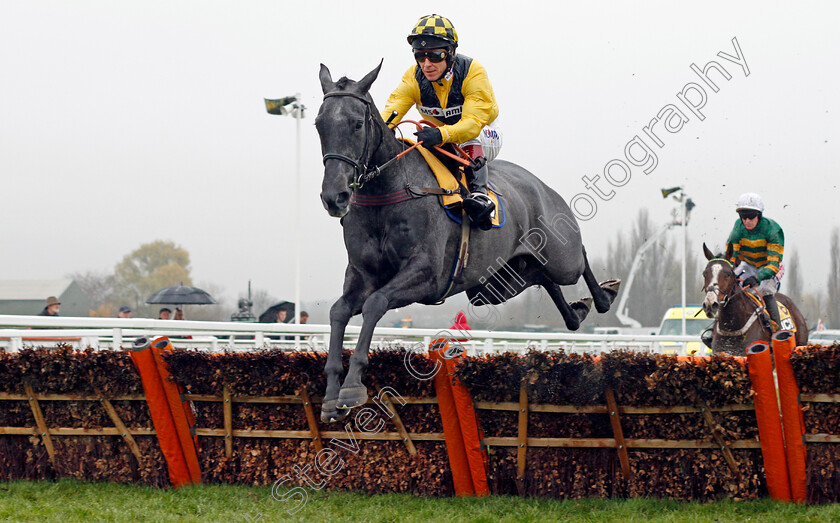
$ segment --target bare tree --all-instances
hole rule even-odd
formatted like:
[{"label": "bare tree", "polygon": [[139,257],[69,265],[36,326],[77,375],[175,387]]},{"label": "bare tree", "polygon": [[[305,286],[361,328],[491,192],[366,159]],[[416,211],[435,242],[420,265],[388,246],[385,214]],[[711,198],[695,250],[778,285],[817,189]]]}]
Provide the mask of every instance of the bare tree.
[{"label": "bare tree", "polygon": [[801,303],[803,295],[803,282],[800,269],[799,257],[797,251],[791,251],[788,256],[785,256],[785,272],[783,276],[784,293],[795,303],[798,305]]},{"label": "bare tree", "polygon": [[72,273],[66,276],[75,281],[87,296],[92,310],[107,309],[110,315],[114,315],[116,311],[112,310],[117,306],[114,302],[114,276],[105,272],[90,271]]},{"label": "bare tree", "polygon": [[[679,247],[680,243],[672,233],[661,236],[657,243],[646,251],[644,259],[636,274],[628,299],[628,314],[645,326],[654,326],[659,324],[664,313],[668,308],[681,302],[681,255]],[[659,227],[651,220],[647,209],[640,209],[629,233],[618,231],[614,242],[609,243],[603,273],[612,278],[620,278],[626,283],[633,260],[638,250],[644,242],[656,232]],[[686,264],[686,304],[698,302],[697,292],[700,272],[697,255],[689,254]],[[615,315],[617,303],[600,323],[604,325],[620,325]],[[692,253],[690,238],[686,246],[688,253]]]},{"label": "bare tree", "polygon": [[840,230],[836,227],[832,229],[830,244],[830,262],[828,279],[827,294],[828,323],[832,328],[836,328],[840,327]]}]

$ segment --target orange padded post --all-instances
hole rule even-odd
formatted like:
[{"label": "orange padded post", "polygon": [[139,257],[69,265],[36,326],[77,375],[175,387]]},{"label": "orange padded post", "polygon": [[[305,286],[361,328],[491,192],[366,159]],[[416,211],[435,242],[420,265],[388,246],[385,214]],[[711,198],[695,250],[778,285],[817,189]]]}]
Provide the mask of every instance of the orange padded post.
[{"label": "orange padded post", "polygon": [[787,465],[773,373],[772,363],[768,344],[764,342],[756,342],[749,346],[747,350],[748,369],[755,395],[755,411],[765,469],[766,481],[771,498],[783,501],[791,501],[791,493],[789,483]]},{"label": "orange padded post", "polygon": [[155,340],[152,344],[152,349],[157,367],[166,395],[179,440],[188,467],[191,483],[201,484],[201,473],[198,458],[198,448],[197,437],[193,431],[196,423],[191,403],[184,398],[182,388],[170,380],[170,371],[162,356],[163,352],[171,352],[173,348],[170,341],[167,337],[162,337]]},{"label": "orange padded post", "polygon": [[804,421],[799,399],[799,390],[790,360],[790,355],[796,344],[794,333],[783,329],[772,336],[772,346],[775,364],[782,417],[782,423],[792,499],[798,503],[804,503],[806,499],[807,480],[806,475],[806,454],[804,438]]},{"label": "orange padded post", "polygon": [[453,396],[456,408],[468,464],[476,496],[486,496],[490,494],[487,479],[487,455],[482,449],[483,434],[481,432],[476,412],[471,395],[464,385],[454,377],[455,368],[463,353],[446,360],[446,368],[450,379]]},{"label": "orange padded post", "polygon": [[[192,455],[188,461],[179,433],[179,426],[184,424],[180,421],[176,422],[167,390],[176,385],[165,381],[161,376],[157,362],[154,345],[164,340],[164,346],[168,344],[168,338],[158,338],[154,343],[142,336],[134,342],[130,355],[139,373],[157,437],[168,468],[170,480],[175,488],[192,483],[200,483],[200,470],[196,478],[197,458],[194,445],[192,448]],[[185,418],[182,408],[180,417]],[[181,400],[176,388],[176,397]]]},{"label": "orange padded post", "polygon": [[445,437],[447,453],[453,478],[454,489],[457,496],[475,496],[475,490],[460,425],[451,382],[445,356],[449,344],[444,344],[442,348],[429,351],[429,355],[437,370],[434,379],[435,389]]}]

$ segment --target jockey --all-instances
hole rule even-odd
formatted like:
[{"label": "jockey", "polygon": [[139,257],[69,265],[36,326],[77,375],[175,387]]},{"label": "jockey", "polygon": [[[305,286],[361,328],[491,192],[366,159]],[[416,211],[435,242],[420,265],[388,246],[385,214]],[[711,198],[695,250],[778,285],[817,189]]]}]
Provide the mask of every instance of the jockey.
[{"label": "jockey", "polygon": [[784,234],[782,229],[775,221],[763,216],[764,204],[760,196],[754,193],[744,193],[738,200],[736,208],[739,217],[727,241],[727,252],[731,252],[730,261],[735,269],[735,274],[743,278],[742,287],[755,287],[763,297],[766,309],[773,321],[779,326],[780,320],[775,295],[779,287],[782,274],[781,265],[784,248]]},{"label": "jockey", "polygon": [[407,38],[417,63],[407,70],[397,88],[390,96],[381,114],[387,122],[393,111],[397,113],[392,122],[395,126],[414,104],[422,116],[438,125],[438,127],[427,127],[416,133],[418,141],[428,148],[446,143],[459,144],[472,160],[472,165],[465,169],[470,195],[464,201],[464,208],[472,221],[484,230],[490,229],[496,205],[487,195],[487,173],[485,152],[479,139],[485,133],[484,129],[493,123],[499,111],[492,87],[484,68],[475,60],[456,53],[458,42],[457,33],[448,18],[434,14],[421,17]]}]

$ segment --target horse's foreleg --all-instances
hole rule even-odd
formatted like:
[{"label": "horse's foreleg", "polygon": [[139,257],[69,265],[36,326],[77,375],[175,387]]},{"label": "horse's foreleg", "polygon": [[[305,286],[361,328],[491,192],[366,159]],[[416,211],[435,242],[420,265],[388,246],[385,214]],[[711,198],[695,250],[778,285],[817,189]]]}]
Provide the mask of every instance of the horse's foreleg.
[{"label": "horse's foreleg", "polygon": [[352,316],[351,309],[344,296],[335,302],[330,311],[330,323],[331,327],[329,351],[324,371],[326,378],[326,389],[321,412],[321,421],[327,423],[337,421],[341,419],[336,406],[340,388],[340,378],[343,373],[342,354],[343,342],[346,326]]},{"label": "horse's foreleg", "polygon": [[363,324],[361,328],[357,345],[350,359],[350,364],[346,378],[341,388],[338,399],[338,408],[347,409],[362,405],[367,402],[368,396],[366,387],[362,384],[362,378],[369,361],[368,354],[376,324],[388,310],[408,305],[423,300],[434,287],[430,284],[434,279],[431,275],[429,262],[421,258],[399,273],[382,288],[372,293],[365,301],[362,307]]},{"label": "horse's foreleg", "polygon": [[322,421],[328,423],[342,420],[347,412],[339,412],[337,406],[340,387],[340,378],[343,373],[342,355],[343,343],[346,327],[352,316],[359,313],[364,295],[358,290],[363,288],[362,279],[354,272],[348,269],[345,279],[345,294],[335,302],[330,311],[330,324],[331,328],[328,358],[325,366],[326,388],[321,415]]}]

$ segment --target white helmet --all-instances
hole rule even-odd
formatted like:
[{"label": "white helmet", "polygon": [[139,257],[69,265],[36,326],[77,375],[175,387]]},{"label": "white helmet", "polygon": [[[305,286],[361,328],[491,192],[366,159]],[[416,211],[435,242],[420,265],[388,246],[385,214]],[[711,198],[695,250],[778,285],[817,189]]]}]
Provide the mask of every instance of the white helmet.
[{"label": "white helmet", "polygon": [[736,205],[736,211],[749,210],[759,211],[762,214],[765,208],[762,198],[756,193],[745,193],[740,196]]}]

